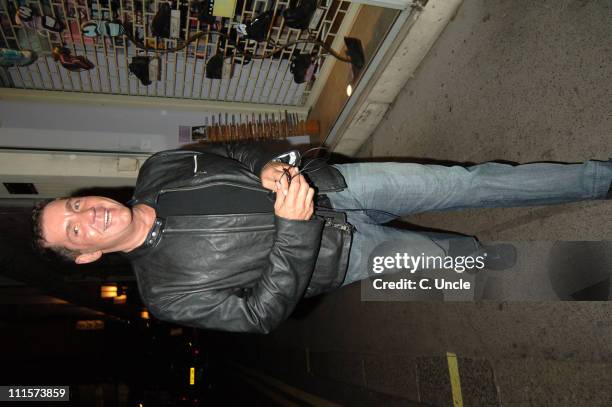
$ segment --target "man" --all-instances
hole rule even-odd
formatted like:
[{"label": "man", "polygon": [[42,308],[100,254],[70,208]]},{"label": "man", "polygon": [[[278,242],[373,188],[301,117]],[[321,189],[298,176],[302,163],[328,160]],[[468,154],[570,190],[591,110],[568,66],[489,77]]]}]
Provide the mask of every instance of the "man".
[{"label": "man", "polygon": [[[606,197],[612,178],[612,162],[587,161],[583,164],[533,164],[517,166],[488,163],[467,168],[395,163],[366,163],[311,167],[306,177],[289,164],[273,160],[274,154],[258,149],[255,144],[218,144],[192,150],[177,150],[158,153],[147,160],[140,171],[130,208],[103,197],[81,197],[55,200],[34,210],[34,224],[40,245],[55,250],[79,263],[89,263],[110,252],[124,252],[133,265],[142,299],[150,311],[160,319],[191,326],[232,331],[269,332],[289,316],[301,298],[316,295],[367,277],[367,259],[377,245],[387,241],[400,241],[411,250],[429,255],[464,255],[484,250],[474,238],[457,235],[407,231],[380,225],[399,216],[431,210],[547,204]],[[504,268],[512,255],[507,247],[486,249],[498,255],[487,267]]]}]

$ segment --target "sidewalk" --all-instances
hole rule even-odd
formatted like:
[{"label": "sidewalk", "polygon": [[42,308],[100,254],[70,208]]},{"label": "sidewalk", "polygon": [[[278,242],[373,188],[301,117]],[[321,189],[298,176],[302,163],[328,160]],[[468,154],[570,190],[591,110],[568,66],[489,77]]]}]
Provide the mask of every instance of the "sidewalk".
[{"label": "sidewalk", "polygon": [[[389,405],[354,389],[403,398],[405,406],[418,400],[427,405],[450,405],[446,351],[457,355],[465,406],[609,406],[612,399],[612,325],[610,321],[612,302],[582,302],[541,301],[519,302],[486,301],[461,303],[409,302],[363,302],[359,283],[312,300],[310,311],[290,319],[269,336],[234,337],[229,349],[238,352],[245,364],[338,403],[348,399],[347,392],[357,400],[346,405]],[[400,89],[394,102],[359,153],[362,157],[427,159],[477,162],[500,159],[516,161],[581,161],[589,158],[606,159],[612,155],[612,95],[610,53],[612,7],[605,1],[519,2],[473,0],[464,2],[420,65],[412,80]],[[478,210],[417,215],[405,220],[413,224],[476,235],[483,240],[513,241],[612,240],[612,200],[545,207]]]}]

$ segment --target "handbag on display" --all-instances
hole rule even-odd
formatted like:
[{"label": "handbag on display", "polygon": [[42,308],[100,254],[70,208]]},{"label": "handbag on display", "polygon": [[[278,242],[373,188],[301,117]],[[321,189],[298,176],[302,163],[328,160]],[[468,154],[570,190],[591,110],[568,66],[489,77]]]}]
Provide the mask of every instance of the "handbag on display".
[{"label": "handbag on display", "polygon": [[314,58],[308,54],[302,54],[298,52],[295,52],[291,59],[290,72],[293,74],[295,83],[301,83],[308,82],[314,78],[314,73],[316,66],[314,62]]},{"label": "handbag on display", "polygon": [[272,22],[272,12],[273,11],[269,10],[260,14],[246,26],[246,32],[248,38],[258,42],[262,42],[266,39],[270,26]]},{"label": "handbag on display", "polygon": [[153,19],[151,25],[151,31],[153,36],[157,37],[166,38],[170,38],[171,12],[171,6],[167,3],[161,3],[158,10]]},{"label": "handbag on display", "polygon": [[314,14],[317,6],[317,0],[301,0],[298,6],[293,8],[288,8],[284,10],[282,14],[286,24],[291,28],[303,30],[303,29],[307,29]]},{"label": "handbag on display", "polygon": [[0,66],[7,67],[14,66],[18,66],[22,67],[31,65],[33,63],[37,60],[37,55],[34,51],[30,50],[19,50],[7,48],[0,48]]}]

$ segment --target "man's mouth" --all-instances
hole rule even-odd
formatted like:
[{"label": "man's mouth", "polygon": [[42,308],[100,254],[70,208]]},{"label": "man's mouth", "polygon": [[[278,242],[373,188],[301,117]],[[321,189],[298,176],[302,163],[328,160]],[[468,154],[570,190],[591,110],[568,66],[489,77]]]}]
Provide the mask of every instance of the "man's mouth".
[{"label": "man's mouth", "polygon": [[109,226],[111,222],[111,215],[107,208],[104,211],[104,230],[106,230]]}]

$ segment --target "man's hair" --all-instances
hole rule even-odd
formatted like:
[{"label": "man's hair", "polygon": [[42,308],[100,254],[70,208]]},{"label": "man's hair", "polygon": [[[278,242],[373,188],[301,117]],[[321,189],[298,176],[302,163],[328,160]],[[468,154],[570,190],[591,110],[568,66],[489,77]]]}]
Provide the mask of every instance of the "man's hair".
[{"label": "man's hair", "polygon": [[66,199],[64,198],[56,198],[54,199],[48,199],[38,202],[34,207],[32,211],[32,222],[33,246],[36,252],[45,257],[55,257],[65,261],[74,262],[77,256],[81,254],[79,251],[73,250],[60,246],[48,246],[43,234],[43,223],[42,225],[43,212],[47,205],[52,202],[61,199]]}]

